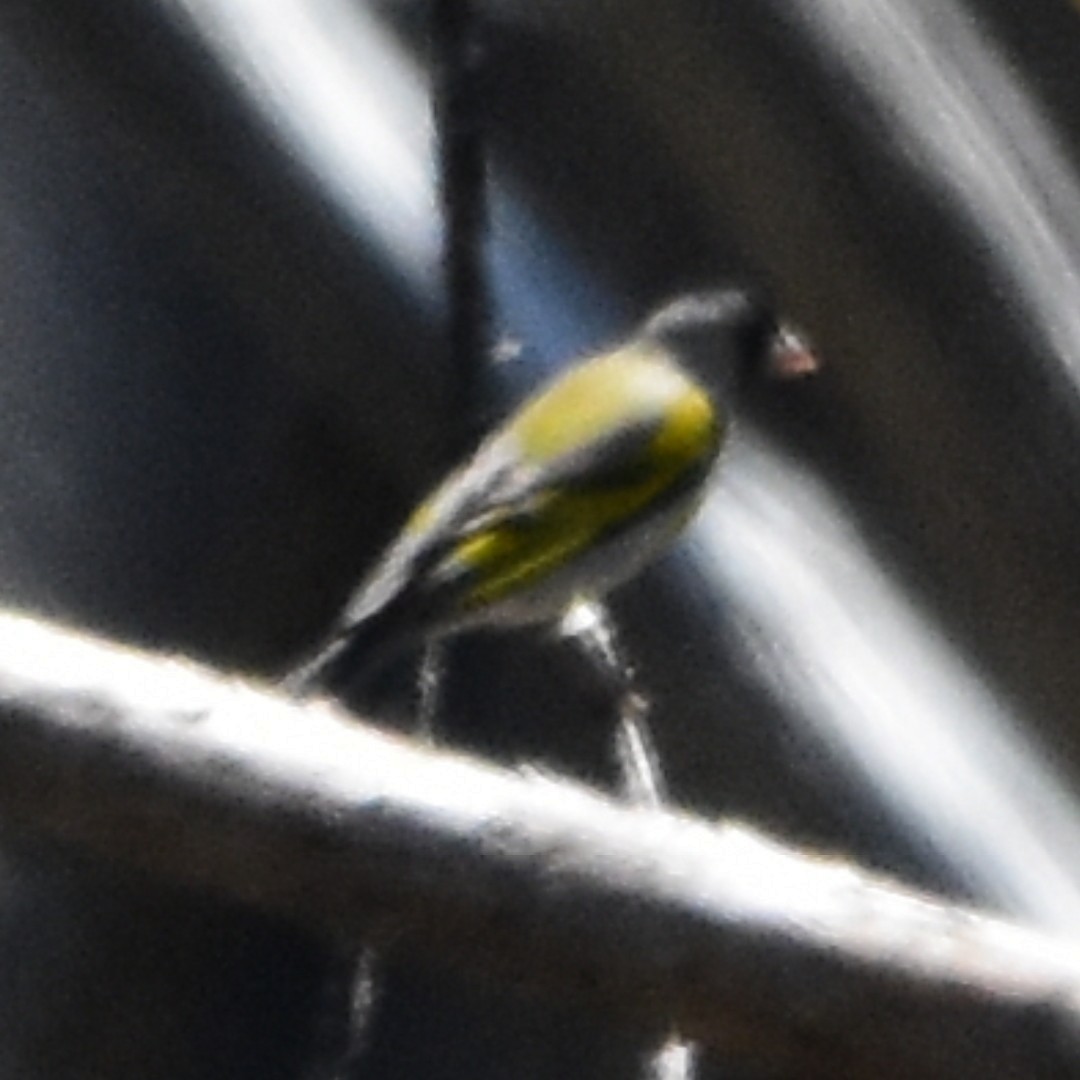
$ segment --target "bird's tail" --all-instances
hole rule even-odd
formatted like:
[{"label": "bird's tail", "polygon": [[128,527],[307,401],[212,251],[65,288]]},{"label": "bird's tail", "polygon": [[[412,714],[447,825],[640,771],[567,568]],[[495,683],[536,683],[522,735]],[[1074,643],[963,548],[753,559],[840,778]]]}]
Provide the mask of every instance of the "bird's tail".
[{"label": "bird's tail", "polygon": [[304,660],[292,669],[280,682],[282,690],[293,697],[307,697],[319,694],[338,696],[361,687],[377,673],[383,665],[409,644],[408,638],[389,620],[376,615],[338,629]]}]

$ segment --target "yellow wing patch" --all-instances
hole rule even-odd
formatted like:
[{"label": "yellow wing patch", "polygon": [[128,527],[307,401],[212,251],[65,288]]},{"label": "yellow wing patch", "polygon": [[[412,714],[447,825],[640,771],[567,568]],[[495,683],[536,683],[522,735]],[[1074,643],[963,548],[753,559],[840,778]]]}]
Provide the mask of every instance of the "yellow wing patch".
[{"label": "yellow wing patch", "polygon": [[676,367],[666,361],[662,350],[628,346],[585,362],[561,376],[522,409],[513,421],[513,432],[523,455],[533,462],[542,463],[581,447],[624,424],[652,420],[661,421],[672,405],[688,393],[700,394],[708,410],[708,398]]}]

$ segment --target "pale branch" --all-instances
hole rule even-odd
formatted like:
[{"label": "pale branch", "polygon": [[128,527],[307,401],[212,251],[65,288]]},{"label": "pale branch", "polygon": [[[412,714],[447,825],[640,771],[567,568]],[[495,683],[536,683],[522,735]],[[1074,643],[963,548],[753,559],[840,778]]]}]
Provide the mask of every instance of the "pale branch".
[{"label": "pale branch", "polygon": [[635,807],[562,781],[496,767],[375,730],[325,705],[303,706],[191,665],[138,653],[12,615],[0,615],[0,815],[155,875],[257,905],[317,931],[360,940],[376,924],[391,925],[405,946],[655,1028],[667,1029],[801,1077],[1080,1077],[1080,946],[962,907],[949,905],[831,859],[791,850],[737,823],[710,824],[670,811]]}]

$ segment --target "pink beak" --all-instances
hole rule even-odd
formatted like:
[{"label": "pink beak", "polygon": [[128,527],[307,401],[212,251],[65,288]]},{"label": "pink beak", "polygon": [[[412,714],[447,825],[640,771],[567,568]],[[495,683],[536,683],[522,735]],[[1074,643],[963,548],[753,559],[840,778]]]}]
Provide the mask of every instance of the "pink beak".
[{"label": "pink beak", "polygon": [[788,325],[781,325],[771,347],[766,369],[770,377],[781,380],[799,379],[815,373],[820,369],[821,363],[809,345],[800,334]]}]

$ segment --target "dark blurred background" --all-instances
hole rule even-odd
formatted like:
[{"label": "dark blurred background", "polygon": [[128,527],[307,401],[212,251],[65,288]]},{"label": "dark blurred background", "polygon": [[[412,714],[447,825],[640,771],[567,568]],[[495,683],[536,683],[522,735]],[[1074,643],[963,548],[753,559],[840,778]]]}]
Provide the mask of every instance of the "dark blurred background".
[{"label": "dark blurred background", "polygon": [[[485,367],[473,418],[462,418],[447,354],[429,92],[431,13],[428,3],[363,0],[0,0],[0,501],[0,577],[6,604],[271,679],[318,637],[357,578],[445,462],[448,432],[487,420],[575,352],[607,342],[678,290],[737,277],[767,285],[828,360],[818,380],[754,401],[719,487],[684,545],[617,597],[616,614],[655,700],[658,742],[675,800],[707,815],[731,814],[922,884],[1070,933],[1080,925],[1077,605],[1080,600],[1080,186],[1080,11],[1063,0],[736,0],[539,0],[483,5],[484,119],[491,137],[492,228],[486,245],[497,335],[521,344],[517,359]],[[308,1052],[330,953],[285,925],[131,876],[7,830],[0,868],[0,1075],[24,1078],[297,1077]],[[365,1077],[630,1077],[647,1039],[414,960],[391,964]],[[466,640],[454,647],[441,735],[446,742],[612,784],[610,704],[567,648],[524,634]],[[714,1061],[700,1075],[758,1076]]]}]

